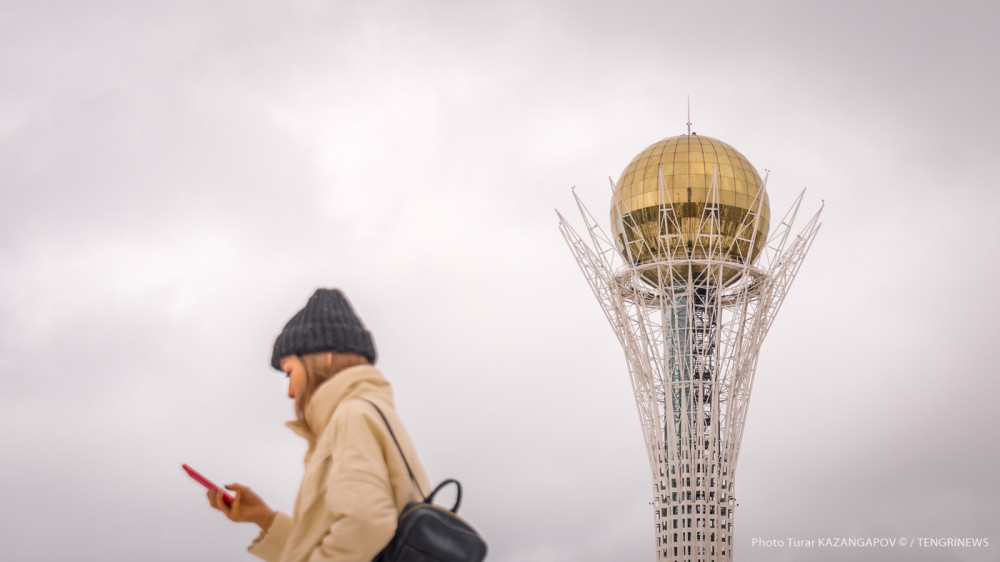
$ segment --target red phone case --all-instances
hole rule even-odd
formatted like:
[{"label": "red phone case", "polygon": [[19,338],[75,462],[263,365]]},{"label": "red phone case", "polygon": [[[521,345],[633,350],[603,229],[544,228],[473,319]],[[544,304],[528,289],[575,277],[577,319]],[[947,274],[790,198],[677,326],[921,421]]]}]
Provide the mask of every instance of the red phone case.
[{"label": "red phone case", "polygon": [[[210,490],[215,489],[223,490],[221,488],[209,480],[192,468],[186,464],[182,464],[182,468],[194,479]],[[232,504],[233,497],[223,491],[223,501],[229,506],[233,505]]]}]

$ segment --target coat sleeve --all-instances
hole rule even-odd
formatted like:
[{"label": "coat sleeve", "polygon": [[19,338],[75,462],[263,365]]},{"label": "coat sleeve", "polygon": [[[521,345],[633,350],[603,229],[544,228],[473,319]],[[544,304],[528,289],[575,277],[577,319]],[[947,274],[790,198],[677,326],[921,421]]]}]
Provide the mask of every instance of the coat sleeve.
[{"label": "coat sleeve", "polygon": [[310,556],[309,562],[370,562],[392,538],[397,524],[398,513],[383,452],[383,446],[386,438],[381,419],[374,419],[375,414],[369,405],[361,401],[352,401],[345,404],[335,412],[327,431],[334,431],[330,468],[327,476],[325,502],[334,520],[328,532]]},{"label": "coat sleeve", "polygon": [[292,518],[284,513],[278,512],[270,527],[266,530],[262,530],[258,536],[253,542],[248,549],[250,553],[267,562],[279,562],[283,551],[291,532],[293,525]]}]

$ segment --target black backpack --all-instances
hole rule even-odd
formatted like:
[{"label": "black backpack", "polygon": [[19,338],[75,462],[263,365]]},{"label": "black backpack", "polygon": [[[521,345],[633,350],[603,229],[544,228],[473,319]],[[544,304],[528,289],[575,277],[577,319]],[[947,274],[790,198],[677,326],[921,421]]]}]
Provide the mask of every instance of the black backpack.
[{"label": "black backpack", "polygon": [[[480,562],[486,558],[487,544],[476,530],[457,514],[461,499],[461,485],[457,480],[448,479],[441,482],[425,499],[407,504],[400,514],[396,530],[388,545],[374,558],[373,562]],[[456,502],[450,510],[432,503],[435,495],[448,484],[455,484],[457,491]],[[422,491],[387,419],[379,407],[366,399],[380,415],[402,458],[412,481],[422,497]]]}]

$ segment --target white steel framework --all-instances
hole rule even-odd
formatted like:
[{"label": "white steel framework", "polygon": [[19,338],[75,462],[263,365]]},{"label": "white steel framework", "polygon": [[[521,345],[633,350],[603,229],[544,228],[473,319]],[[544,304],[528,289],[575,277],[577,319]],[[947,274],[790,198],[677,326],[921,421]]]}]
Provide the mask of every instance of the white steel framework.
[{"label": "white steel framework", "polygon": [[[654,493],[657,560],[718,562],[733,560],[733,523],[735,472],[759,349],[819,228],[820,208],[797,236],[789,234],[802,201],[804,190],[767,240],[759,256],[749,255],[754,245],[753,235],[730,248],[711,247],[719,242],[720,222],[712,204],[705,206],[695,244],[704,246],[693,252],[671,251],[683,246],[662,238],[655,247],[625,220],[609,238],[573,191],[590,243],[584,241],[557,210],[559,228],[619,340],[626,357],[651,470]],[[679,236],[679,223],[661,172],[659,180],[660,238]],[[756,233],[767,178],[740,228],[741,232]],[[638,243],[654,258],[641,263],[631,255]],[[708,202],[717,202],[719,184],[715,175],[708,193]]]}]

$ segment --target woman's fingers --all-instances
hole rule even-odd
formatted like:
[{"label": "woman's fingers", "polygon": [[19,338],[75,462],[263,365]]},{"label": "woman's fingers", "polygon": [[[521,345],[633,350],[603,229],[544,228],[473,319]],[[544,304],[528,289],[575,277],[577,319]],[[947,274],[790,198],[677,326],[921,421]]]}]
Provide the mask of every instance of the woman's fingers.
[{"label": "woman's fingers", "polygon": [[276,513],[269,508],[262,498],[255,493],[250,487],[236,483],[230,483],[223,487],[235,493],[230,506],[225,504],[223,498],[224,491],[220,489],[213,489],[208,492],[208,498],[212,506],[222,512],[231,520],[237,522],[247,521],[256,523],[263,529],[268,529]]},{"label": "woman's fingers", "polygon": [[235,492],[234,507],[238,501],[240,505],[244,505],[251,507],[259,503],[259,498],[249,487],[236,483],[225,485],[226,488]]},{"label": "woman's fingers", "polygon": [[207,496],[211,506],[216,509],[222,511],[228,515],[228,511],[227,507],[222,500],[219,489],[212,489],[207,492]]},{"label": "woman's fingers", "polygon": [[234,496],[231,505],[233,514],[239,513],[243,502],[243,496],[242,492],[243,486],[236,484],[228,484],[223,487],[234,492]]}]

